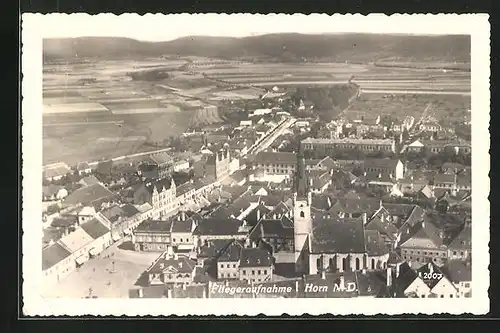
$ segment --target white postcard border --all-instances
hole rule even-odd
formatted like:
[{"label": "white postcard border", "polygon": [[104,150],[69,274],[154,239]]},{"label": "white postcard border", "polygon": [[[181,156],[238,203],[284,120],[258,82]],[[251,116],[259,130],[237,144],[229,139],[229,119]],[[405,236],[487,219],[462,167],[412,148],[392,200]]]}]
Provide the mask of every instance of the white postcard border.
[{"label": "white postcard border", "polygon": [[[153,315],[272,315],[333,314],[338,315],[361,314],[367,315],[384,314],[438,314],[442,313],[457,314],[467,313],[484,314],[489,311],[488,289],[489,285],[489,188],[489,121],[490,99],[489,87],[490,59],[490,28],[487,14],[391,15],[376,14],[370,15],[330,15],[323,14],[305,15],[197,14],[195,19],[191,13],[165,16],[161,14],[139,16],[135,14],[100,14],[96,16],[85,14],[22,14],[22,95],[22,154],[23,243],[22,247],[23,287],[23,313],[30,316],[123,315],[137,316]],[[471,34],[472,137],[473,157],[472,162],[473,212],[472,245],[473,298],[447,299],[375,299],[365,298],[343,299],[67,299],[50,299],[41,297],[41,202],[40,198],[42,182],[42,37],[49,37],[57,31],[84,36],[92,35],[94,30],[105,34],[106,26],[101,26],[107,21],[110,25],[117,20],[132,20],[131,27],[138,27],[137,22],[154,21],[156,25],[168,19],[199,26],[198,31],[203,31],[203,25],[218,25],[220,32],[227,31],[227,20],[232,20],[238,24],[272,24],[281,27],[283,32],[298,27],[328,27],[337,32],[407,33],[420,34]],[[346,27],[356,27],[356,31],[345,31]],[[303,33],[312,33],[310,28]]]}]

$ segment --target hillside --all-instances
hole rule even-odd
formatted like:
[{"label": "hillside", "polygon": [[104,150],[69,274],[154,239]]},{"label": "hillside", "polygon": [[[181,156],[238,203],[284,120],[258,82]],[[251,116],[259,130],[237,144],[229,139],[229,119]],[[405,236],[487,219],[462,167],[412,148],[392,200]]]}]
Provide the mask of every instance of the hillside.
[{"label": "hillside", "polygon": [[470,62],[470,37],[462,35],[450,36],[385,35],[367,34],[336,34],[314,35],[292,34],[271,34],[244,38],[191,36],[165,42],[146,42],[125,38],[103,37],[88,37],[64,39],[44,39],[44,59],[49,60],[86,57],[123,57],[144,56],[155,57],[163,55],[169,55],[213,57],[229,59],[244,59],[268,61],[300,62],[304,60],[311,61],[346,61],[355,62],[378,61],[445,61]]}]

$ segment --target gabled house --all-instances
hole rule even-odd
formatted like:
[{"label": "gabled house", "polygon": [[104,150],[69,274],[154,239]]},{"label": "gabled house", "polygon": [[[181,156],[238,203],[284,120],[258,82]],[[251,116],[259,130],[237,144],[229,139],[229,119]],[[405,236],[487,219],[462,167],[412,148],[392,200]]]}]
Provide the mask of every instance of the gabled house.
[{"label": "gabled house", "polygon": [[459,294],[457,289],[454,285],[437,265],[432,262],[430,262],[418,269],[417,272],[419,276],[429,288],[429,296],[443,298],[456,298]]},{"label": "gabled house", "polygon": [[178,257],[164,252],[146,271],[147,278],[150,285],[180,284],[190,284],[194,281],[196,262],[186,257]]},{"label": "gabled house", "polygon": [[76,170],[79,175],[86,175],[91,173],[92,171],[92,169],[87,162],[81,162],[77,165]]},{"label": "gabled house", "polygon": [[394,283],[395,297],[422,298],[426,298],[430,293],[430,288],[419,275],[406,261],[396,268]]},{"label": "gabled house", "polygon": [[45,201],[52,201],[59,200],[63,199],[68,196],[68,191],[62,186],[51,184],[42,187],[42,194],[43,192],[42,200]]},{"label": "gabled house", "polygon": [[424,265],[429,262],[432,262],[438,265],[442,265],[447,260],[448,254],[447,248],[443,241],[443,236],[442,231],[438,230],[431,222],[427,222],[423,216],[420,221],[411,226],[411,223],[405,223],[401,229],[398,238],[397,247],[400,249],[403,259],[411,262],[416,266]]},{"label": "gabled house", "polygon": [[471,256],[471,246],[472,230],[470,223],[465,222],[462,229],[458,234],[451,242],[448,246],[448,258],[451,260],[465,260]]},{"label": "gabled house", "polygon": [[362,171],[369,173],[376,173],[385,176],[389,176],[389,178],[398,180],[404,178],[404,167],[403,163],[399,160],[385,159],[366,159],[362,165]]},{"label": "gabled house", "polygon": [[452,282],[457,291],[456,297],[471,297],[472,287],[472,274],[471,265],[470,261],[454,260],[449,260],[444,266],[440,268],[443,273],[447,278],[448,280]]}]

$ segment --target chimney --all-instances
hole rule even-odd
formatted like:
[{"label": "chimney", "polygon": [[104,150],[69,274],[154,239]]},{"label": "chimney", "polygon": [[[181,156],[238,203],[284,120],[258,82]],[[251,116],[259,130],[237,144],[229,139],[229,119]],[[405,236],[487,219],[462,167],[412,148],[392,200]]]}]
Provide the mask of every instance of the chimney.
[{"label": "chimney", "polygon": [[309,178],[309,186],[311,186],[312,188],[313,184],[313,179],[311,178]]},{"label": "chimney", "polygon": [[363,225],[366,225],[367,223],[367,214],[366,212],[362,214]]},{"label": "chimney", "polygon": [[257,208],[257,221],[261,220],[260,219],[260,210],[261,209]]},{"label": "chimney", "polygon": [[186,220],[186,216],[184,211],[182,211],[181,214],[181,220],[184,221]]},{"label": "chimney", "polygon": [[396,278],[400,277],[399,276],[400,270],[400,264],[397,264],[396,267]]},{"label": "chimney", "polygon": [[392,271],[391,267],[388,267],[387,270],[386,283],[387,287],[390,287],[392,284]]},{"label": "chimney", "polygon": [[167,289],[167,298],[173,298],[173,296],[172,289]]},{"label": "chimney", "polygon": [[143,298],[144,297],[143,294],[143,289],[141,288],[139,289],[138,290],[138,294],[139,298]]},{"label": "chimney", "polygon": [[340,280],[339,284],[340,290],[343,290],[341,291],[345,290],[345,280],[344,275],[341,275],[339,279]]},{"label": "chimney", "polygon": [[433,266],[431,262],[430,261],[428,265],[429,269],[429,273],[432,275],[434,271],[433,270]]},{"label": "chimney", "polygon": [[322,280],[326,280],[326,271],[323,269],[321,272],[321,278]]}]

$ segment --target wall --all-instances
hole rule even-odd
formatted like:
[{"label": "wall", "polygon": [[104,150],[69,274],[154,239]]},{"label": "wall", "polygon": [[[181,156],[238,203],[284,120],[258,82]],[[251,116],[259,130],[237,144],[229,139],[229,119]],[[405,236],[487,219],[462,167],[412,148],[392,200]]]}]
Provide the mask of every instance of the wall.
[{"label": "wall", "polygon": [[225,262],[218,262],[217,265],[217,278],[220,279],[239,279],[239,262],[237,261],[233,262],[229,262],[223,261]]},{"label": "wall", "polygon": [[[309,255],[309,274],[318,274],[320,268],[325,269],[329,269],[340,272],[349,271],[353,271],[365,269],[369,270],[386,268],[389,257],[389,254],[385,254],[381,256],[368,256],[363,253],[355,253],[351,254],[339,253],[332,253],[318,254],[314,253]],[[318,259],[320,265],[318,268]],[[374,266],[372,267],[372,261]]]},{"label": "wall", "polygon": [[267,279],[268,281],[272,279],[272,267],[270,266],[268,267],[244,267],[239,269],[239,279],[242,280],[248,280],[256,283],[265,281]]},{"label": "wall", "polygon": [[442,266],[447,259],[447,255],[448,253],[446,249],[435,249],[421,248],[405,247],[401,246],[401,255],[403,259],[411,262],[426,263],[431,259],[437,266]]},{"label": "wall", "polygon": [[459,293],[454,286],[446,277],[442,277],[438,283],[432,288],[431,293],[437,294],[436,295],[440,298],[455,298],[460,295],[459,294]]}]

